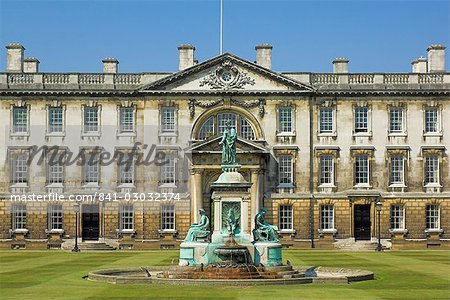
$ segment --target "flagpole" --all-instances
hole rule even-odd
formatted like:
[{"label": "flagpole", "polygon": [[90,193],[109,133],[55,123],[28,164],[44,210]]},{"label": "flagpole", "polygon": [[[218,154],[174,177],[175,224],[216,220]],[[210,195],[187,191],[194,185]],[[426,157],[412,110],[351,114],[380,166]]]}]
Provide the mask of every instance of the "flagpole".
[{"label": "flagpole", "polygon": [[220,54],[223,54],[223,0],[220,0]]}]

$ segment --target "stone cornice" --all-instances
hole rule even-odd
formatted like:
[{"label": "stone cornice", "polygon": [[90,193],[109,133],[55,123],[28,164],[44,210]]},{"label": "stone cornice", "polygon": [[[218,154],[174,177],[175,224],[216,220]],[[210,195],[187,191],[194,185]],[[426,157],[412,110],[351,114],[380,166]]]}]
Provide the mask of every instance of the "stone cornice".
[{"label": "stone cornice", "polygon": [[11,89],[7,90],[0,90],[0,96],[38,96],[42,95],[49,96],[82,96],[86,95],[105,96],[136,96],[139,94],[133,90],[33,90]]},{"label": "stone cornice", "polygon": [[320,97],[321,96],[373,96],[421,96],[434,96],[436,95],[441,96],[445,96],[450,95],[450,89],[428,89],[406,90],[402,90],[388,89],[390,90],[374,89],[356,90],[348,89],[332,89],[328,90],[321,90],[317,91],[316,95]]},{"label": "stone cornice", "polygon": [[181,91],[175,91],[153,90],[147,90],[143,91],[138,91],[144,95],[190,95],[194,96],[205,95],[215,95],[213,96],[228,95],[232,96],[241,95],[268,96],[269,95],[289,95],[293,96],[298,95],[310,95],[314,94],[310,91],[304,90],[261,90],[262,91],[256,90],[203,90]]},{"label": "stone cornice", "polygon": [[[179,91],[169,91],[157,90],[147,91],[125,90],[92,90],[88,89],[84,90],[34,90],[12,89],[4,89],[0,91],[0,96],[123,96],[127,97],[134,96],[134,97],[155,95],[156,96],[178,96],[182,95],[197,96],[275,96],[312,96],[321,97],[342,96],[349,97],[372,96],[419,96],[450,96],[450,90],[363,90],[335,90],[314,92],[302,90],[284,90],[286,91],[274,90],[271,91],[267,90],[263,91],[249,90],[230,90],[226,91],[220,90],[215,90]],[[413,97],[411,100],[415,100]]]}]

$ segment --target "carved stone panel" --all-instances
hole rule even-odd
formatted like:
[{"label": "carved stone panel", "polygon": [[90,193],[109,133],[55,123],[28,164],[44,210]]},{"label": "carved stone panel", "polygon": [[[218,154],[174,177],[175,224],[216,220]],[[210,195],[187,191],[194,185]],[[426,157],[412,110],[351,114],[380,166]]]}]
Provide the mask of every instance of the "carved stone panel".
[{"label": "carved stone panel", "polygon": [[227,224],[228,224],[227,219],[230,212],[231,210],[234,215],[236,222],[236,229],[235,229],[233,234],[239,234],[241,231],[241,219],[240,221],[241,213],[241,203],[236,201],[223,201],[222,204],[222,213],[221,217],[222,221],[221,226],[221,233],[224,234],[230,234]]},{"label": "carved stone panel", "polygon": [[222,89],[226,90],[231,89],[243,89],[245,85],[255,85],[255,80],[249,77],[246,73],[242,71],[235,65],[229,60],[225,60],[213,71],[209,74],[199,83],[200,87],[208,86],[212,89]]}]

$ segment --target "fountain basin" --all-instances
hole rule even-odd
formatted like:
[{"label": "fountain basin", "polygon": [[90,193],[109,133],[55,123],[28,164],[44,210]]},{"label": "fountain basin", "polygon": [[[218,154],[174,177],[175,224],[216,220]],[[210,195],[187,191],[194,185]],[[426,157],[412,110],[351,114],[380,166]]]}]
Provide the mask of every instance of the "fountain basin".
[{"label": "fountain basin", "polygon": [[[227,279],[205,278],[176,278],[164,277],[164,272],[173,272],[177,270],[187,272],[200,267],[158,266],[147,266],[145,267],[129,268],[101,270],[90,272],[87,277],[89,280],[106,282],[119,284],[134,283],[142,283],[181,284],[198,284],[231,285],[241,285],[245,286],[252,285],[268,285],[291,284],[326,283],[349,283],[358,281],[373,280],[374,276],[373,272],[361,270],[321,267],[294,267],[288,266],[266,267],[266,272],[275,272],[279,278],[267,278],[235,279],[231,278]],[[297,277],[287,273],[294,270],[299,273]]]},{"label": "fountain basin", "polygon": [[214,252],[219,258],[232,264],[235,263],[243,263],[247,264],[251,261],[250,256],[248,249],[246,248],[248,247],[235,245],[236,246],[230,246],[224,245],[226,246],[222,246],[215,249]]}]

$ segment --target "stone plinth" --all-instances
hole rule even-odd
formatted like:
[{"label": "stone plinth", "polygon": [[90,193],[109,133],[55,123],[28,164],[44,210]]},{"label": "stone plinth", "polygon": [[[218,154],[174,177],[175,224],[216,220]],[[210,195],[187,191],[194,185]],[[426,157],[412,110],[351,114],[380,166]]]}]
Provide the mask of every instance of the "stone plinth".
[{"label": "stone plinth", "polygon": [[212,257],[208,253],[209,243],[193,242],[184,242],[180,244],[180,251],[179,266],[198,266],[202,264],[207,265],[210,261],[209,257]]},{"label": "stone plinth", "polygon": [[282,266],[282,245],[278,243],[272,242],[257,242],[253,244],[255,248],[254,259],[254,264],[257,266],[261,265],[266,266]]},{"label": "stone plinth", "polygon": [[28,233],[28,229],[14,229],[16,230],[12,230],[11,233],[12,239],[16,241],[25,241],[25,238]]}]

